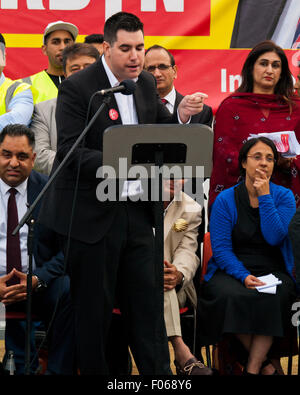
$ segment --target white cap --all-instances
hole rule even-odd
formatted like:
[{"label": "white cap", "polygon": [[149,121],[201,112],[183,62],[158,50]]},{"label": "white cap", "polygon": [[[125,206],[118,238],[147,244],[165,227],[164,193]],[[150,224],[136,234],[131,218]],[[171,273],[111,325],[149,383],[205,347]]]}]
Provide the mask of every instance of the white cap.
[{"label": "white cap", "polygon": [[45,36],[52,32],[59,30],[63,30],[68,31],[73,37],[75,42],[78,34],[78,29],[74,24],[67,22],[61,21],[57,21],[55,22],[49,23],[45,29],[43,36],[43,41],[45,45]]}]

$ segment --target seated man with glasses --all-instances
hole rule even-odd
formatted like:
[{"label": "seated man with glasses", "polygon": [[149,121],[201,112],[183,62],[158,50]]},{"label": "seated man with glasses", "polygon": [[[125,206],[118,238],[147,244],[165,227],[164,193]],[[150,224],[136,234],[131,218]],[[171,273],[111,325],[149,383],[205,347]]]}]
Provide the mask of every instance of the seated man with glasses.
[{"label": "seated man with glasses", "polygon": [[[145,70],[151,73],[155,77],[157,84],[157,90],[160,97],[168,109],[173,114],[176,110],[183,97],[174,87],[174,81],[177,77],[177,67],[173,55],[165,48],[158,45],[154,45],[147,50],[145,54],[145,61],[144,66]],[[199,113],[191,117],[191,123],[207,124],[210,128],[212,125],[213,115],[211,107],[204,104],[203,110]]]}]

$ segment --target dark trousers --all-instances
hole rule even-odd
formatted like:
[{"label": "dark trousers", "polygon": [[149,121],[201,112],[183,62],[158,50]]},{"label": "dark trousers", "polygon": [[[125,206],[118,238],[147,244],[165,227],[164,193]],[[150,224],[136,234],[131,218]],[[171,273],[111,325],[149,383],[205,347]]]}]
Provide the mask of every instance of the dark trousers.
[{"label": "dark trousers", "polygon": [[94,244],[87,244],[71,239],[68,260],[68,268],[71,280],[71,292],[75,310],[76,322],[76,334],[78,350],[78,364],[81,374],[105,374],[109,373],[106,357],[106,342],[108,337],[113,309],[117,302],[125,323],[124,328],[125,334],[120,331],[119,336],[127,337],[138,369],[141,374],[171,374],[168,345],[164,321],[163,304],[163,266],[161,261],[158,266],[154,259],[154,239],[150,212],[145,207],[143,203],[119,202],[113,225],[103,239]]},{"label": "dark trousers", "polygon": [[[48,362],[47,371],[52,374],[67,375],[73,375],[75,366],[75,342],[74,315],[70,295],[70,283],[68,275],[51,281],[47,288],[37,293],[34,292],[32,296],[32,314],[37,316],[42,323],[44,328],[47,329],[51,320],[52,322],[47,338],[48,356]],[[24,321],[12,320],[7,320],[5,334],[5,345],[6,351],[10,350],[14,351],[16,367],[16,374],[24,374],[25,348],[25,342],[26,326]],[[20,302],[8,306],[6,310],[26,312],[26,302]],[[36,353],[34,338],[34,331],[37,326],[33,321],[31,340],[32,359]],[[31,371],[33,374],[37,366],[37,360],[32,362]],[[55,310],[54,320],[52,318]]]}]

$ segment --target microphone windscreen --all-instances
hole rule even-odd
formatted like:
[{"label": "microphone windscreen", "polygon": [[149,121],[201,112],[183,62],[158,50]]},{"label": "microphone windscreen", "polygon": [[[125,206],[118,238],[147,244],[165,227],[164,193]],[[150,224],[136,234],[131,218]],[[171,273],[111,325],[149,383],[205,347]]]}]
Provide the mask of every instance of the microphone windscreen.
[{"label": "microphone windscreen", "polygon": [[132,80],[129,79],[127,80],[122,81],[120,85],[122,85],[126,88],[120,92],[125,95],[129,95],[133,94],[136,88],[136,83]]}]

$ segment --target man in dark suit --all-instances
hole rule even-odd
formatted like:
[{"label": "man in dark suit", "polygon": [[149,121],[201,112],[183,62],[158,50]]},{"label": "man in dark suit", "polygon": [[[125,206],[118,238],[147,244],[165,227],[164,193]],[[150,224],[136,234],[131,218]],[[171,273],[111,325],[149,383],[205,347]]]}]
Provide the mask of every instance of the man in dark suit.
[{"label": "man in dark suit", "polygon": [[[171,116],[157,95],[154,77],[143,70],[144,56],[144,43],[143,24],[135,15],[121,12],[109,17],[104,26],[104,54],[99,61],[65,80],[59,90],[56,115],[58,135],[58,144],[54,170],[67,154],[85,126],[103,102],[103,95],[94,95],[97,91],[119,84],[122,80],[131,79],[136,81],[135,93],[127,96],[117,93],[112,95],[110,103],[105,107],[86,136],[82,147],[76,149],[48,192],[42,208],[41,221],[62,235],[71,281],[71,289],[76,315],[79,367],[81,374],[107,374],[108,370],[105,358],[105,346],[113,308],[117,298],[127,329],[121,336],[128,336],[131,349],[140,374],[170,374],[169,355],[163,312],[163,281],[162,264],[154,261],[153,225],[151,203],[143,201],[98,201],[96,194],[97,183],[96,171],[102,164],[102,136],[105,129],[113,125],[178,122],[177,115]],[[195,94],[184,97],[178,109],[181,122],[187,122],[190,116],[203,109],[203,95]],[[70,221],[77,171],[79,175],[79,182],[71,225]]]},{"label": "man in dark suit", "polygon": [[[0,300],[6,307],[6,311],[26,311],[26,291],[28,263],[27,254],[27,245],[28,229],[26,224],[15,236],[11,236],[12,231],[27,210],[27,201],[30,205],[36,198],[46,183],[47,177],[32,170],[35,158],[34,147],[34,134],[26,126],[16,124],[6,126],[0,135],[0,263]],[[39,224],[35,224],[33,242],[32,312],[48,326],[58,301],[57,310],[49,334],[49,349],[48,374],[73,374],[75,346],[73,313],[69,289],[69,279],[64,274],[64,258],[59,245],[59,239],[52,231]],[[24,327],[21,323],[14,320],[6,320],[6,350],[14,351],[16,363],[17,373],[24,373],[24,350],[25,340]],[[38,204],[33,211],[32,218],[37,218],[40,208]]]},{"label": "man in dark suit", "polygon": [[[176,113],[179,105],[184,96],[177,91],[174,86],[174,81],[177,77],[177,66],[173,55],[165,48],[159,45],[153,45],[145,52],[145,59],[144,68],[151,73],[155,77],[157,84],[157,90],[159,95],[171,113]],[[205,124],[211,127],[213,118],[212,108],[204,103],[203,109],[200,113],[193,115],[190,122],[195,123]]]}]

